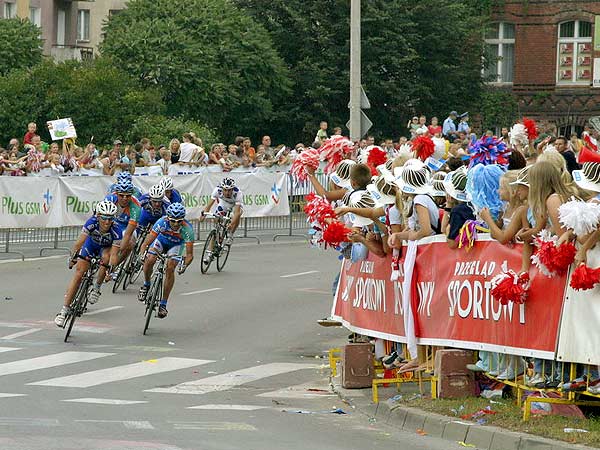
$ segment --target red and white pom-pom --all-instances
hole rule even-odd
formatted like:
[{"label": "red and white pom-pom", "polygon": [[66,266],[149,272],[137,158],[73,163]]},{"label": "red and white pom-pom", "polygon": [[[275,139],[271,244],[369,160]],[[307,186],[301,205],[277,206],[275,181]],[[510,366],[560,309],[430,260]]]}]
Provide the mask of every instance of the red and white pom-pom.
[{"label": "red and white pom-pom", "polygon": [[535,140],[538,136],[538,130],[536,122],[532,119],[526,118],[524,117],[522,121],[527,131],[528,139],[531,140]]},{"label": "red and white pom-pom", "polygon": [[[542,230],[534,239],[533,244],[534,242],[535,250],[531,258],[532,263],[539,269],[541,273],[548,277],[552,277],[556,275],[552,269],[552,264],[551,260],[553,256],[553,250],[558,239],[557,237],[552,235],[548,230]],[[550,267],[546,264],[550,261]]]},{"label": "red and white pom-pom", "polygon": [[400,275],[400,263],[401,253],[400,249],[394,248],[392,251],[392,258],[391,267],[392,269],[391,274],[390,281],[396,281],[399,279]]},{"label": "red and white pom-pom", "polygon": [[330,174],[335,170],[337,166],[347,155],[353,151],[354,147],[354,143],[345,137],[336,135],[325,141],[319,149],[320,155],[320,159],[323,161],[328,161],[323,171],[327,174]]},{"label": "red and white pom-pom", "polygon": [[509,270],[495,276],[491,281],[491,295],[495,298],[503,305],[505,305],[512,301],[512,302],[517,304],[524,303],[528,295],[529,283],[529,277],[527,273],[517,274],[513,270]]},{"label": "red and white pom-pom", "polygon": [[296,176],[299,181],[305,181],[308,176],[307,168],[315,170],[319,167],[320,159],[320,155],[319,151],[311,147],[302,151],[295,159],[290,169],[290,173]]},{"label": "red and white pom-pom", "polygon": [[577,251],[575,245],[571,242],[566,242],[559,246],[555,246],[553,253],[552,259],[548,263],[554,272],[560,274],[565,274],[569,267],[574,261]]},{"label": "red and white pom-pom", "polygon": [[600,204],[596,203],[589,203],[573,199],[559,206],[559,216],[560,222],[564,227],[573,231],[578,236],[584,236],[596,230],[600,222]]},{"label": "red and white pom-pom", "polygon": [[39,152],[36,148],[31,148],[27,154],[27,164],[32,172],[39,172],[41,169],[41,162],[43,157],[43,153]]},{"label": "red and white pom-pom", "polygon": [[412,140],[412,148],[415,153],[416,157],[424,161],[429,157],[433,155],[435,150],[435,145],[433,141],[430,136],[421,135]]},{"label": "red and white pom-pom", "polygon": [[584,142],[584,146],[593,151],[596,152],[598,151],[598,141],[594,138],[587,132],[583,132],[582,138]]},{"label": "red and white pom-pom", "polygon": [[372,175],[378,175],[377,167],[386,163],[387,159],[387,154],[382,148],[377,146],[373,146],[370,150],[368,154],[367,161],[367,165],[370,167]]},{"label": "red and white pom-pom", "polygon": [[331,246],[335,247],[339,246],[343,242],[348,242],[348,235],[353,231],[345,226],[342,222],[338,221],[333,221],[326,227],[322,235],[322,241]]},{"label": "red and white pom-pom", "polygon": [[327,219],[334,219],[337,217],[331,204],[324,198],[310,192],[305,198],[306,202],[307,202],[304,208],[304,211],[307,216],[307,222],[317,224],[322,228],[325,226]]},{"label": "red and white pom-pom", "polygon": [[398,150],[394,150],[393,154],[395,158],[396,157],[401,157],[412,158],[414,157],[412,144],[410,143],[405,143],[407,144],[402,144]]},{"label": "red and white pom-pom", "polygon": [[587,264],[582,263],[574,270],[571,276],[570,285],[573,289],[578,290],[586,290],[593,289],[596,284],[600,283],[600,268],[593,269],[586,265]]}]

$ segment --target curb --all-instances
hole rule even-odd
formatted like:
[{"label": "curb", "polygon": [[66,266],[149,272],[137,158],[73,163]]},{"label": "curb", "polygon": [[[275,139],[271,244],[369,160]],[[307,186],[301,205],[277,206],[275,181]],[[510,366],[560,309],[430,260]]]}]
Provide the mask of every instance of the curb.
[{"label": "curb", "polygon": [[351,397],[346,397],[338,385],[331,380],[332,389],[343,401],[355,405],[358,410],[371,418],[376,418],[391,426],[396,427],[408,432],[417,433],[417,430],[422,430],[429,436],[453,442],[461,442],[472,445],[481,450],[598,450],[597,448],[553,440],[525,433],[515,432],[492,426],[479,425],[445,416],[420,410],[415,408],[397,405],[392,407],[385,401],[378,404],[370,404],[366,406],[358,406]]}]

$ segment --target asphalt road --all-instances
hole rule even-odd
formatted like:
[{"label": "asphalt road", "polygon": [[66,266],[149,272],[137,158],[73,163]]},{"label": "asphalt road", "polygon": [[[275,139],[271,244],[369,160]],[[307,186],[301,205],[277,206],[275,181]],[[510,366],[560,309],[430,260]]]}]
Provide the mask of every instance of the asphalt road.
[{"label": "asphalt road", "polygon": [[[105,287],[101,298],[77,324],[68,343],[63,343],[63,331],[52,324],[70,275],[64,257],[0,264],[0,450],[100,449],[104,450],[297,449],[438,449],[461,448],[447,442],[391,429],[384,424],[374,423],[330,392],[325,353],[329,347],[343,345],[347,333],[342,329],[320,328],[315,320],[327,316],[331,305],[331,282],[339,264],[335,254],[308,249],[306,244],[241,245],[237,241],[224,272],[200,275],[197,261],[176,283],[166,320],[153,319],[148,335],[142,336],[143,306],[137,301],[134,287],[114,295]],[[348,414],[330,413],[338,408]]]}]

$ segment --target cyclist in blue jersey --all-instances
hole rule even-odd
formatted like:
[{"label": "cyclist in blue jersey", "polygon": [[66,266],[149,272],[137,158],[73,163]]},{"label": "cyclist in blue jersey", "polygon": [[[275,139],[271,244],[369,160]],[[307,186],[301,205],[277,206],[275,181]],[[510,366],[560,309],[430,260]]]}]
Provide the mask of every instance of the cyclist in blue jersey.
[{"label": "cyclist in blue jersey", "polygon": [[[115,189],[118,183],[122,181],[128,181],[133,183],[132,176],[130,172],[119,172],[117,176],[117,182],[110,185],[107,191],[107,196],[115,192]],[[133,196],[138,199],[142,196],[142,192],[134,184]]]},{"label": "cyclist in blue jersey", "polygon": [[56,326],[64,327],[65,320],[70,311],[70,306],[82,280],[90,265],[90,258],[101,258],[97,281],[90,290],[88,300],[92,304],[96,303],[101,295],[100,288],[109,267],[111,248],[118,249],[121,243],[122,237],[121,228],[114,222],[118,207],[110,201],[102,201],[96,207],[95,215],[88,219],[83,228],[80,237],[73,246],[71,258],[69,262],[69,268],[75,266],[76,270],[65,294],[63,307],[55,319]]},{"label": "cyclist in blue jersey", "polygon": [[185,220],[186,211],[184,206],[180,203],[173,203],[168,207],[166,216],[157,221],[139,251],[143,253],[148,249],[147,255],[144,264],[144,273],[145,281],[138,294],[138,300],[144,302],[150,286],[153,268],[157,258],[156,254],[166,255],[168,259],[164,283],[163,296],[160,302],[158,313],[158,318],[164,318],[168,315],[167,304],[174,282],[174,272],[177,265],[182,259],[185,251],[185,258],[178,268],[178,273],[182,274],[193,259],[193,249],[194,233],[191,224]]},{"label": "cyclist in blue jersey", "polygon": [[[115,223],[121,230],[123,236],[120,249],[116,248],[112,249],[110,264],[114,269],[128,256],[135,244],[136,236],[135,230],[136,230],[140,216],[141,210],[139,202],[132,195],[134,189],[133,184],[129,181],[122,181],[116,184],[114,193],[106,196],[105,200],[112,202],[117,206],[117,212],[115,216]],[[110,274],[116,280],[118,273],[117,272]]]},{"label": "cyclist in blue jersey", "polygon": [[163,177],[159,183],[164,187],[165,191],[165,197],[172,203],[179,203],[183,204],[182,196],[178,190],[174,189],[173,185],[173,181],[171,177]]},{"label": "cyclist in blue jersey", "polygon": [[166,215],[167,208],[171,203],[164,197],[165,191],[164,189],[159,183],[150,188],[149,192],[140,197],[139,200],[141,211],[140,217],[138,223],[138,231],[149,226],[152,226],[157,220]]}]

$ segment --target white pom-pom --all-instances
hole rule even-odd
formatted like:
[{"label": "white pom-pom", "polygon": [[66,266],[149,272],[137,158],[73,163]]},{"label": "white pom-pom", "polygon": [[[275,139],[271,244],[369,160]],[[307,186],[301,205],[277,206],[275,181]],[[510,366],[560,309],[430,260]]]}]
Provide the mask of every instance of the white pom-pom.
[{"label": "white pom-pom", "polygon": [[560,223],[566,228],[570,229],[578,236],[583,236],[595,231],[598,227],[600,220],[600,204],[594,203],[588,203],[573,199],[559,206],[559,213]]},{"label": "white pom-pom", "polygon": [[513,145],[518,145],[516,144],[524,145],[528,144],[529,140],[528,135],[526,128],[523,124],[515,124],[510,131],[510,144]]},{"label": "white pom-pom", "polygon": [[394,152],[394,156],[397,157],[408,157],[412,158],[414,156],[412,150],[412,145],[407,143],[400,146],[398,150]]}]

